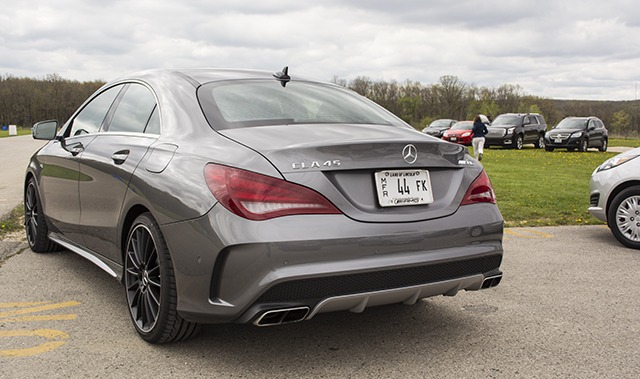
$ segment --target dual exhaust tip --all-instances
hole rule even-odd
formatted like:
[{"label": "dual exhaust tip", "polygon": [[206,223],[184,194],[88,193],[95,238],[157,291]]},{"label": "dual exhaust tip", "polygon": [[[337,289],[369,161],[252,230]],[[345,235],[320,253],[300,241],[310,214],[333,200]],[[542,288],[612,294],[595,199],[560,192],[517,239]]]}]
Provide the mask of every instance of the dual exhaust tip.
[{"label": "dual exhaust tip", "polygon": [[484,279],[483,283],[482,284],[481,289],[485,289],[490,288],[497,286],[500,282],[502,278],[502,274],[499,275],[491,276]]},{"label": "dual exhaust tip", "polygon": [[304,307],[299,307],[267,311],[260,316],[254,323],[257,326],[272,326],[291,323],[303,321],[309,313],[310,309],[309,307],[303,306]]}]

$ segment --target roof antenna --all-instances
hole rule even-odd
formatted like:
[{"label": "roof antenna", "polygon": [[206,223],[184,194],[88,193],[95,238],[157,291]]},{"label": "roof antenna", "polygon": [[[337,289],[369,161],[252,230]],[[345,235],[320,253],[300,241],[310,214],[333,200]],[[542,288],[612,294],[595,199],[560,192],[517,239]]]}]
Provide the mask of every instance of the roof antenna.
[{"label": "roof antenna", "polygon": [[282,86],[285,87],[287,82],[288,82],[292,79],[291,78],[288,74],[288,66],[285,66],[282,70],[282,71],[274,73],[273,76],[278,79],[281,83]]}]

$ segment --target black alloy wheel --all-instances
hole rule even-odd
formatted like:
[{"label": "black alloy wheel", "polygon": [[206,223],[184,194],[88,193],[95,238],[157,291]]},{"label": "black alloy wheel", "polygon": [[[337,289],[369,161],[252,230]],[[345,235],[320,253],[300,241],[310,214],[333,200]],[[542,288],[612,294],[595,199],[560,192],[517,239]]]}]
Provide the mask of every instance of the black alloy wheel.
[{"label": "black alloy wheel", "polygon": [[583,139],[580,143],[579,148],[578,146],[578,151],[581,152],[586,152],[588,148],[588,141],[587,139]]},{"label": "black alloy wheel", "polygon": [[625,246],[636,249],[640,249],[640,186],[632,186],[622,191],[614,197],[609,208],[607,217],[608,225],[616,239]]},{"label": "black alloy wheel", "polygon": [[608,147],[608,141],[607,139],[603,139],[602,145],[599,147],[599,151],[602,152],[606,152]]},{"label": "black alloy wheel", "polygon": [[27,239],[28,244],[32,251],[39,253],[55,251],[59,246],[48,238],[48,229],[45,217],[41,210],[40,200],[34,178],[30,178],[24,193],[24,222]]},{"label": "black alloy wheel", "polygon": [[151,343],[164,343],[187,339],[196,334],[199,329],[198,324],[189,322],[181,318],[177,312],[177,300],[175,279],[170,255],[167,247],[158,225],[148,212],[137,217],[130,230],[126,246],[125,254],[124,281],[128,306],[133,323],[136,330],[142,338]]},{"label": "black alloy wheel", "polygon": [[523,148],[523,139],[522,135],[517,135],[515,139],[514,140],[514,145],[515,149],[520,150]]}]

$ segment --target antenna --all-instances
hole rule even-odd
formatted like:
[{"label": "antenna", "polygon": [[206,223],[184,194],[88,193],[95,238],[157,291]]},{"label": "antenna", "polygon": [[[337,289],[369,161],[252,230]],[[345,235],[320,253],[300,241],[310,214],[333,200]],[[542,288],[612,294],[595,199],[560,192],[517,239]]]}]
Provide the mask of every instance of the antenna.
[{"label": "antenna", "polygon": [[280,81],[282,86],[285,87],[287,82],[288,82],[292,79],[291,78],[288,74],[288,66],[285,66],[282,70],[282,71],[274,73],[273,76]]}]

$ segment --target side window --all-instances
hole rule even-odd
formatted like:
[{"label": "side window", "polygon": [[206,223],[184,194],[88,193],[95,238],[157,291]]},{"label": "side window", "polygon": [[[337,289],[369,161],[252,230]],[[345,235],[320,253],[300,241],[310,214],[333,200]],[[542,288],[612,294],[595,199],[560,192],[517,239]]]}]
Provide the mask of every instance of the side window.
[{"label": "side window", "polygon": [[597,128],[597,126],[595,120],[591,119],[593,120],[589,120],[588,128]]},{"label": "side window", "polygon": [[152,93],[145,86],[138,84],[130,84],[119,103],[112,117],[107,130],[109,132],[136,132],[140,133],[144,132],[146,126],[156,105],[155,99]]},{"label": "side window", "polygon": [[122,86],[115,86],[103,92],[86,105],[74,119],[69,132],[68,136],[74,136],[98,132],[114,100],[122,88]]},{"label": "side window", "polygon": [[160,120],[159,113],[157,105],[154,109],[152,114],[148,122],[145,130],[144,133],[151,134],[160,134],[161,129],[160,124]]}]

